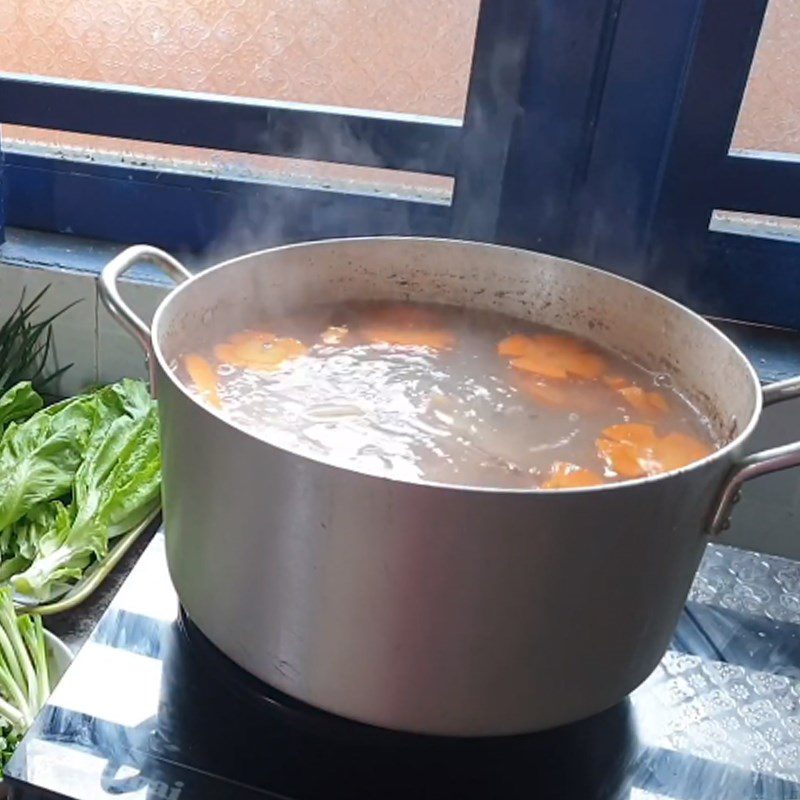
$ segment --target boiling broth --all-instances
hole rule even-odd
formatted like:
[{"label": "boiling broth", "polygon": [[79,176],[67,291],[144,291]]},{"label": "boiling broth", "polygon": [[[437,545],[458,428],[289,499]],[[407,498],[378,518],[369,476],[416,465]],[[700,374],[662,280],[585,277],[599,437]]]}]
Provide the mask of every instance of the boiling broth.
[{"label": "boiling broth", "polygon": [[256,329],[237,331],[179,360],[178,375],[186,384],[231,421],[272,443],[371,473],[415,481],[504,488],[564,488],[596,485],[672,470],[705,456],[717,447],[709,425],[672,384],[670,376],[651,372],[621,356],[579,338],[498,313],[427,304],[363,302],[320,306],[291,317],[263,321]]}]

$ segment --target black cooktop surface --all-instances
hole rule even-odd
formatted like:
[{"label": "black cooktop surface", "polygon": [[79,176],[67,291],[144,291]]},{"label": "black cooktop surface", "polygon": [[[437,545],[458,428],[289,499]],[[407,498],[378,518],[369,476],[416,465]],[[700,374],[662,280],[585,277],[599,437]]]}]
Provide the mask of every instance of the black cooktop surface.
[{"label": "black cooktop surface", "polygon": [[397,734],[341,720],[272,691],[225,659],[180,612],[166,569],[163,535],[158,533],[144,553],[14,757],[7,774],[16,797],[133,798],[287,798],[303,800],[322,798],[576,798],[625,798],[629,800],[759,798],[800,798],[800,563],[710,545],[670,649],[649,680],[625,702],[591,719],[544,733],[495,739],[459,740]]}]

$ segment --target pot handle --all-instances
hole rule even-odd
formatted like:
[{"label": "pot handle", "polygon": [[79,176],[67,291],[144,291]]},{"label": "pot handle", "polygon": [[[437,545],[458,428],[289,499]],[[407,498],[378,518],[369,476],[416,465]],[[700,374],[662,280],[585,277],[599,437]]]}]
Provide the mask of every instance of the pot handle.
[{"label": "pot handle", "polygon": [[[733,467],[726,479],[715,506],[709,526],[709,532],[713,535],[717,535],[730,528],[730,517],[734,504],[739,500],[742,485],[753,478],[800,466],[800,441],[754,453],[746,457]],[[768,385],[762,389],[764,406],[800,397],[800,376]]]},{"label": "pot handle", "polygon": [[149,263],[161,269],[179,284],[193,276],[183,265],[170,255],[159,249],[144,245],[137,245],[128,248],[116,256],[103,268],[99,280],[99,296],[111,316],[137,340],[143,348],[149,360],[151,355],[151,336],[150,329],[130,308],[121,297],[118,286],[119,278],[132,267],[140,263]]}]

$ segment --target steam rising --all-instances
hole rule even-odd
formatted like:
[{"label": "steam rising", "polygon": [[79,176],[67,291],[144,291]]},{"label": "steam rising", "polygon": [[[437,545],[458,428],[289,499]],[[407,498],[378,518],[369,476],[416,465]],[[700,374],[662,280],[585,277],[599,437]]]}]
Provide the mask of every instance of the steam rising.
[{"label": "steam rising", "polygon": [[[283,244],[327,238],[388,234],[400,235],[441,233],[425,222],[427,209],[414,207],[421,203],[444,205],[449,201],[448,178],[404,172],[377,174],[372,170],[387,168],[384,160],[344,122],[315,123],[311,119],[298,149],[302,159],[312,163],[303,171],[303,165],[287,161],[287,172],[271,176],[268,183],[254,184],[237,195],[242,198],[233,209],[222,233],[203,254],[203,262],[209,265],[237,255]],[[352,164],[370,165],[366,167],[343,167]],[[409,168],[422,168],[411,161]]]}]

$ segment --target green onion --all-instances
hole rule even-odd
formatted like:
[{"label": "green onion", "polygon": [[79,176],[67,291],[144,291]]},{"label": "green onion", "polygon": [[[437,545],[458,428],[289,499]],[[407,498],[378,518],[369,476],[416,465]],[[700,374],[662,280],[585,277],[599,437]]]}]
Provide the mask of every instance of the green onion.
[{"label": "green onion", "polygon": [[40,394],[48,388],[73,365],[69,364],[54,370],[48,369],[48,362],[52,347],[53,332],[52,323],[79,301],[68,304],[55,313],[40,321],[34,321],[41,304],[42,299],[50,287],[49,283],[26,304],[24,290],[15,308],[10,316],[0,327],[0,394],[23,380],[29,380]]}]

